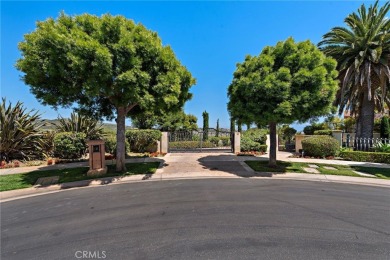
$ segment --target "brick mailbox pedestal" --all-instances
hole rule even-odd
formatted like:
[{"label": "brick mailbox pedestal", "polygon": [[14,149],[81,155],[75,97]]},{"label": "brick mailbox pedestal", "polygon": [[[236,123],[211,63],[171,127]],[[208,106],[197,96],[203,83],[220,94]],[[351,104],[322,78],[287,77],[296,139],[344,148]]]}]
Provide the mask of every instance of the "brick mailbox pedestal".
[{"label": "brick mailbox pedestal", "polygon": [[90,168],[88,172],[87,173],[88,176],[93,175],[102,175],[107,173],[107,168],[105,164],[105,148],[104,141],[102,140],[91,140],[87,142],[87,143],[89,150],[89,164]]}]

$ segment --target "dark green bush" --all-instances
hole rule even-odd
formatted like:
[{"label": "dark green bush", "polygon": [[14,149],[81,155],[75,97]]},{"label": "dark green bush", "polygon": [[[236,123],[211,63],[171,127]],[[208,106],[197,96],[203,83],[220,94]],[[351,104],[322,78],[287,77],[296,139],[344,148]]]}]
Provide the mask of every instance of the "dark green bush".
[{"label": "dark green bush", "polygon": [[[200,148],[200,141],[178,141],[176,142],[169,142],[169,148],[172,149],[191,149]],[[212,148],[216,147],[216,145],[209,141],[202,141],[202,148]]]},{"label": "dark green bush", "polygon": [[339,156],[347,160],[363,162],[388,163],[390,163],[390,153],[373,152],[353,151],[341,151]]},{"label": "dark green bush", "polygon": [[304,151],[304,154],[307,155],[316,157],[320,157],[335,156],[340,149],[340,145],[338,141],[334,138],[330,136],[326,136],[320,135],[319,136],[315,136],[309,137],[303,140],[302,141],[302,147]]},{"label": "dark green bush", "polygon": [[[116,141],[116,136],[108,136],[104,138],[105,144],[105,149],[106,153],[109,153],[115,156],[116,156],[116,146],[117,142]],[[130,145],[127,139],[125,139],[125,145],[126,153],[130,152]]]},{"label": "dark green bush", "polygon": [[54,140],[54,156],[64,159],[77,159],[81,157],[85,151],[87,147],[85,141],[86,136],[84,133],[64,132],[60,132],[55,135]]},{"label": "dark green bush", "polygon": [[127,130],[126,133],[126,137],[130,145],[130,150],[133,152],[144,152],[151,148],[150,147],[155,145],[157,141],[161,140],[161,132],[158,130]]},{"label": "dark green bush", "polygon": [[332,130],[327,129],[325,130],[318,130],[314,131],[314,135],[327,135],[332,136]]},{"label": "dark green bush", "polygon": [[244,152],[250,152],[254,151],[255,152],[266,152],[267,150],[267,145],[256,142],[247,137],[243,137],[242,136],[240,146],[241,144],[241,151]]}]

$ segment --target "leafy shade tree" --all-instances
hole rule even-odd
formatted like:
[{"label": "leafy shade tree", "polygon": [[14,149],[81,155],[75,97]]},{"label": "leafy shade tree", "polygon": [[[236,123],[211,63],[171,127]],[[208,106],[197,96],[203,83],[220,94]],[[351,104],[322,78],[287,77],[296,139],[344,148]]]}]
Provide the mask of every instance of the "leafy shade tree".
[{"label": "leafy shade tree", "polygon": [[386,16],[390,7],[390,2],[386,2],[380,9],[378,5],[378,0],[375,4],[366,9],[364,4],[355,12],[351,14],[345,19],[346,27],[335,27],[328,33],[323,36],[323,40],[319,44],[325,54],[337,59],[338,64],[337,68],[340,73],[340,87],[337,96],[336,103],[339,107],[339,113],[342,114],[343,110],[347,109],[351,111],[351,115],[357,115],[357,122],[356,137],[372,138],[373,134],[375,106],[380,112],[384,107],[384,103],[389,101],[387,96],[390,79],[390,21]]},{"label": "leafy shade tree", "polygon": [[309,135],[313,135],[315,131],[319,130],[323,130],[330,129],[327,123],[323,122],[324,123],[319,123],[313,122],[311,125],[305,126],[303,130],[304,134]]},{"label": "leafy shade tree", "polygon": [[37,155],[41,150],[41,139],[42,135],[39,130],[43,123],[38,112],[33,110],[27,111],[22,102],[17,102],[15,106],[10,103],[6,105],[6,99],[2,97],[2,102],[0,106],[0,160],[4,160],[8,161],[17,157],[28,158],[32,155]]},{"label": "leafy shade tree", "polygon": [[150,129],[154,128],[157,124],[157,116],[154,115],[153,111],[145,111],[142,113],[132,113],[135,109],[136,111],[138,107],[136,107],[130,113],[129,117],[130,116],[133,128],[134,127],[140,129]]},{"label": "leafy shade tree", "polygon": [[60,116],[57,123],[53,123],[55,127],[57,132],[65,132],[84,133],[87,139],[101,139],[103,136],[103,124],[97,120],[93,118],[74,112],[72,112],[70,118],[64,118]]},{"label": "leafy shade tree", "polygon": [[209,124],[209,115],[205,110],[202,114],[203,118],[203,139],[204,141],[208,140],[208,136]]},{"label": "leafy shade tree", "polygon": [[216,130],[216,137],[220,136],[219,135],[220,130],[219,123],[219,119],[217,119]]},{"label": "leafy shade tree", "polygon": [[231,118],[230,121],[230,132],[233,134],[235,131],[235,120]]},{"label": "leafy shade tree", "polygon": [[287,142],[285,143],[290,144],[292,139],[297,132],[297,130],[293,128],[288,125],[284,125],[282,128],[281,133],[282,131],[283,139]]},{"label": "leafy shade tree", "polygon": [[196,130],[198,129],[197,122],[197,117],[191,114],[187,114],[186,115],[184,111],[178,111],[180,112],[169,113],[161,117],[160,116],[157,120],[156,119],[158,128],[162,131],[167,131],[188,130]]},{"label": "leafy shade tree", "polygon": [[337,79],[336,62],[332,58],[328,58],[309,41],[296,43],[290,38],[285,41],[277,43],[276,47],[265,47],[259,56],[247,56],[244,62],[238,64],[231,84],[228,88],[228,94],[229,98],[228,109],[233,117],[244,122],[251,122],[257,125],[268,125],[270,132],[270,149],[269,166],[276,166],[276,150],[277,146],[276,135],[277,131],[276,127],[278,123],[289,124],[296,120],[304,123],[311,118],[325,115],[330,112],[337,88]]},{"label": "leafy shade tree", "polygon": [[122,16],[114,16],[107,14],[100,17],[87,14],[76,16],[69,16],[62,13],[56,20],[51,18],[39,23],[34,31],[25,35],[23,41],[18,44],[22,55],[15,66],[24,73],[23,79],[25,83],[31,87],[31,92],[45,105],[70,107],[77,102],[79,111],[98,118],[116,119],[117,127],[117,140],[116,171],[125,171],[125,118],[131,110],[138,106],[144,110],[157,111],[180,110],[184,103],[191,98],[190,88],[195,82],[190,73],[178,60],[169,46],[163,46],[161,40],[156,33],[148,30],[142,24],[136,24]]},{"label": "leafy shade tree", "polygon": [[241,133],[242,131],[242,123],[240,119],[238,119],[237,122],[237,131]]}]

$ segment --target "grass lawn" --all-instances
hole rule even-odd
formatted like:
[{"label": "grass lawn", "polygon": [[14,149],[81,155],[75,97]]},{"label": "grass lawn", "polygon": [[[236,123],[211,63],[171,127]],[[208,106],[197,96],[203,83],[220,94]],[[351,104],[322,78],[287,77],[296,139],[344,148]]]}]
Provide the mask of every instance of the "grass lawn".
[{"label": "grass lawn", "polygon": [[[371,174],[383,179],[390,179],[390,169],[382,168],[369,167],[355,166],[333,165],[327,164],[322,164],[314,163],[320,167],[316,169],[322,174],[333,175],[351,176],[360,177],[364,177],[353,172],[354,171],[358,171],[364,173]],[[309,163],[291,162],[286,162],[278,161],[278,165],[274,168],[268,166],[268,161],[246,161],[244,162],[254,170],[258,172],[283,172],[281,173],[290,172],[306,173],[303,168],[308,166]],[[333,170],[325,169],[324,166],[328,166],[336,168],[338,170]]]},{"label": "grass lawn", "polygon": [[64,169],[41,171],[35,171],[24,173],[18,174],[0,175],[0,191],[4,191],[25,188],[32,187],[39,177],[60,176],[59,183],[63,183],[76,181],[89,179],[93,179],[105,177],[120,176],[143,174],[153,174],[157,169],[159,165],[159,162],[148,162],[146,163],[126,163],[127,172],[123,173],[119,173],[115,172],[115,165],[108,165],[108,171],[106,175],[100,176],[87,176],[87,172],[90,167],[83,167]]}]

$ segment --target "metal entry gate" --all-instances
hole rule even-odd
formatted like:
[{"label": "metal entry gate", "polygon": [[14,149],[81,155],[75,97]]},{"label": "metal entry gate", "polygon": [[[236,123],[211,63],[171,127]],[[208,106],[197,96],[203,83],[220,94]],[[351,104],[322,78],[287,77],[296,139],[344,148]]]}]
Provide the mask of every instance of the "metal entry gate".
[{"label": "metal entry gate", "polygon": [[230,132],[226,131],[218,131],[214,129],[209,129],[206,131],[198,131],[194,130],[169,132],[168,137],[168,146],[169,152],[210,152],[214,151],[225,152],[232,152],[232,136]]}]

